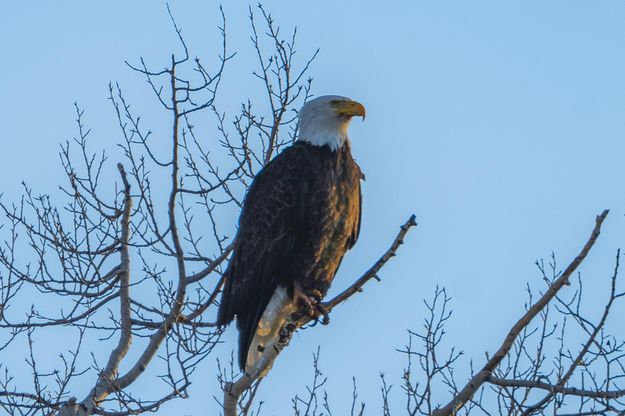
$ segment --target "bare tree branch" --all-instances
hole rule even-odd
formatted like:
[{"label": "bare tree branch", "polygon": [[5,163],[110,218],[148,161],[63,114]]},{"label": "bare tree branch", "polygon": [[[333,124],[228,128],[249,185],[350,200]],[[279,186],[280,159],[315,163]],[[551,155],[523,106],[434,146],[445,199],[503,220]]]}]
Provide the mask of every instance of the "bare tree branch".
[{"label": "bare tree branch", "polygon": [[569,284],[570,277],[587,256],[598,237],[604,220],[608,214],[608,210],[604,210],[601,214],[597,216],[595,226],[588,240],[580,252],[576,257],[568,266],[562,274],[549,288],[545,293],[517,322],[508,333],[504,341],[498,350],[488,361],[481,370],[474,375],[471,379],[447,405],[438,408],[431,413],[435,416],[453,415],[472,398],[476,391],[485,383],[513,346],[514,342],[525,327],[537,316],[565,285]]},{"label": "bare tree branch", "polygon": [[490,376],[486,381],[492,384],[503,387],[519,387],[531,389],[534,388],[545,390],[551,393],[557,393],[569,395],[594,398],[611,399],[617,398],[625,396],[625,389],[621,390],[605,391],[582,389],[571,387],[564,387],[560,385],[556,385],[543,382],[536,380],[526,380],[506,379]]}]

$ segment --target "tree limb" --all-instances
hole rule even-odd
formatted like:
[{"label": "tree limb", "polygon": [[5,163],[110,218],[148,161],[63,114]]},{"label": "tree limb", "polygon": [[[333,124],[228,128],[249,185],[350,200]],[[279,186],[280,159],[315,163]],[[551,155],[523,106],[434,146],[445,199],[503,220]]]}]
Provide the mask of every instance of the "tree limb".
[{"label": "tree limb", "polygon": [[542,297],[534,304],[529,309],[517,322],[508,333],[504,341],[498,350],[488,361],[480,371],[476,373],[452,400],[444,406],[436,409],[432,412],[432,416],[444,416],[455,415],[459,409],[465,405],[488,379],[513,346],[515,340],[521,332],[532,320],[556,295],[563,287],[569,283],[569,278],[586,257],[592,248],[600,233],[601,226],[609,211],[605,209],[601,214],[596,217],[596,224],[589,238],[579,254],[575,258],[568,266],[559,278],[554,281]]},{"label": "tree limb", "polygon": [[492,384],[503,387],[524,388],[535,388],[545,390],[551,393],[556,393],[575,396],[602,399],[613,399],[625,396],[625,389],[617,390],[593,390],[581,389],[573,387],[565,387],[560,385],[547,383],[536,380],[527,380],[507,379],[489,376],[486,381]]}]

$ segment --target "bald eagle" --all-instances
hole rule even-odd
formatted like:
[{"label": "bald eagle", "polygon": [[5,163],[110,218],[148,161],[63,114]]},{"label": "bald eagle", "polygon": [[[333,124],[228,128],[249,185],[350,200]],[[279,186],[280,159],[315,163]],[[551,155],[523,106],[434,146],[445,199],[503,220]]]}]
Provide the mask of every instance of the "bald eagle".
[{"label": "bald eagle", "polygon": [[240,217],[238,233],[230,262],[225,272],[225,282],[218,313],[217,323],[221,326],[227,325],[236,317],[239,339],[238,362],[241,369],[246,370],[255,364],[265,349],[278,341],[280,329],[289,320],[297,320],[306,316],[316,318],[326,314],[319,305],[328,290],[346,251],[353,247],[359,235],[361,211],[360,181],[364,176],[351,154],[347,130],[352,116],[365,117],[365,107],[361,104],[343,96],[322,96],[307,102],[299,113],[299,131],[298,140],[279,154],[257,174],[246,196]]}]

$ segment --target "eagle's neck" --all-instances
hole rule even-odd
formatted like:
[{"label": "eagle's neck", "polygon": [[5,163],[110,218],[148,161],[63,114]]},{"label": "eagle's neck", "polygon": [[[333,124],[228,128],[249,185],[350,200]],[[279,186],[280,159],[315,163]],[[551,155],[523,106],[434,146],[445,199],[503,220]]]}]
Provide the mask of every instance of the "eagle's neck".
[{"label": "eagle's neck", "polygon": [[348,122],[335,122],[334,120],[322,123],[315,119],[308,121],[300,121],[299,132],[299,140],[304,141],[313,145],[321,147],[327,145],[331,150],[336,151],[349,141],[347,132],[348,128]]}]

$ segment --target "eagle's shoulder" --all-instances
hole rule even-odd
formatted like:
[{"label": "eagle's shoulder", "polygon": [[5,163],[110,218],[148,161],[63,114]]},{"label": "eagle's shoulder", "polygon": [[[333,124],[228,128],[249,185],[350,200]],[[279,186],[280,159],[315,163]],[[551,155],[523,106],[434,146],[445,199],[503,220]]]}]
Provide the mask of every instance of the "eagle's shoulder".
[{"label": "eagle's shoulder", "polygon": [[240,219],[239,227],[244,227],[247,223],[257,225],[264,224],[268,221],[273,222],[286,221],[290,218],[281,218],[280,215],[294,206],[306,191],[307,182],[313,170],[311,166],[312,150],[308,144],[297,143],[285,149],[257,173],[247,193]]}]

